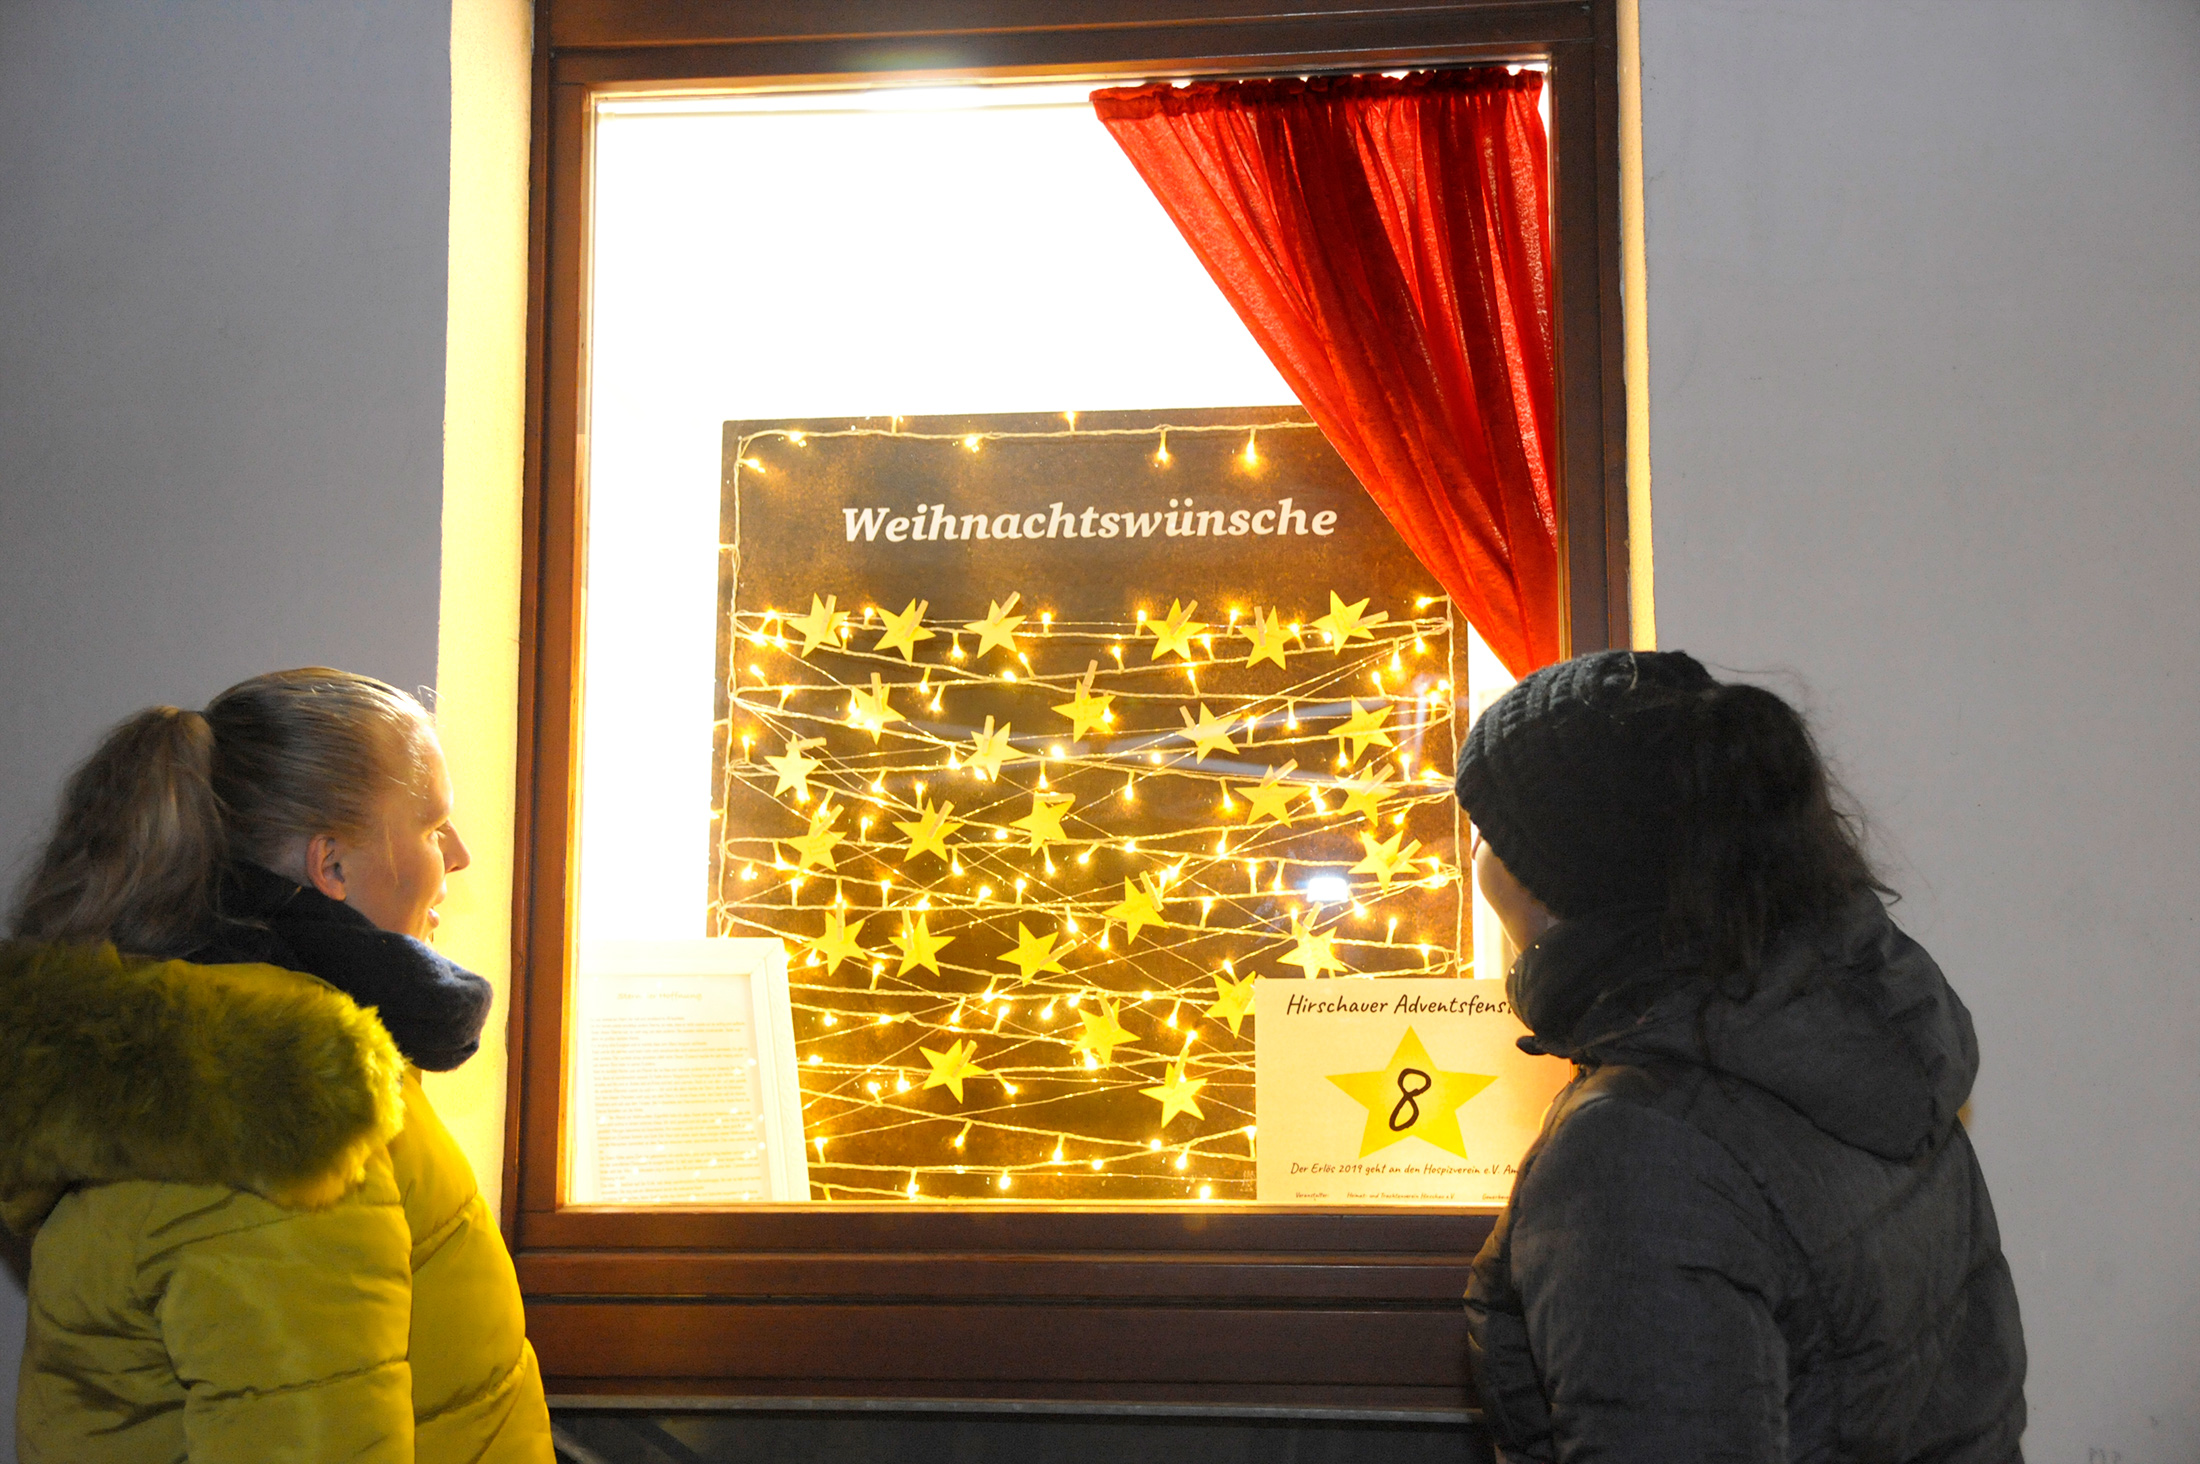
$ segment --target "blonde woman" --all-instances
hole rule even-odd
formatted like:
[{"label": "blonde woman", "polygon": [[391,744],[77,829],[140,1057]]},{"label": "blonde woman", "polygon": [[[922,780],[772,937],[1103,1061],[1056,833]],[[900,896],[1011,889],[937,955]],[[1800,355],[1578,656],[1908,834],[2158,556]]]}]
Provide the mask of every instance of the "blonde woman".
[{"label": "blonde woman", "polygon": [[490,988],[428,946],[447,873],[466,867],[441,748],[420,704],[381,681],[311,667],[258,677],[228,689],[202,712],[152,708],[119,724],[67,784],[56,828],[21,890],[0,978],[0,1219],[35,1238],[16,1434],[22,1461],[347,1460],[548,1464],[549,1422],[511,1262],[466,1161],[422,1094],[418,1071],[455,1068],[477,1049]]}]

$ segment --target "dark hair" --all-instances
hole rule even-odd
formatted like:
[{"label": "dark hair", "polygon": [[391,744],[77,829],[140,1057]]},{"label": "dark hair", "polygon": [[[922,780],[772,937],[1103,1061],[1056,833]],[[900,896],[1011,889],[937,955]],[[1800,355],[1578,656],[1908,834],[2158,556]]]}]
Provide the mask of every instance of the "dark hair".
[{"label": "dark hair", "polygon": [[1860,820],[1836,802],[1837,790],[1805,720],[1789,703],[1770,691],[1752,685],[1715,683],[1684,694],[1686,734],[1672,740],[1680,810],[1671,855],[1663,934],[1667,952],[1698,964],[1721,985],[1753,977],[1772,938],[1786,928],[1830,914],[1865,890],[1892,893],[1879,879],[1864,853]]},{"label": "dark hair", "polygon": [[378,806],[391,786],[417,787],[425,714],[417,701],[385,683],[352,673],[314,666],[255,677],[223,691],[203,713],[160,706],[137,713],[114,728],[65,784],[55,829],[19,891],[11,924],[20,938],[78,942],[110,941],[134,955],[181,956],[205,943],[218,925],[217,893],[223,868],[232,859],[279,864],[294,841],[322,833],[356,834],[372,826]]}]

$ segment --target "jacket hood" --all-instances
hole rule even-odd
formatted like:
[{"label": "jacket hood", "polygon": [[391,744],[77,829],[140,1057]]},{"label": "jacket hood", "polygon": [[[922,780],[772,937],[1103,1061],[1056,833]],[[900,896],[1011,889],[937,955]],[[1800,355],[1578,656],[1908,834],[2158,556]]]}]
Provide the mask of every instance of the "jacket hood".
[{"label": "jacket hood", "polygon": [[401,1128],[403,1059],[374,1016],[320,980],[267,966],[209,966],[121,957],[112,946],[55,945],[18,941],[0,948],[0,1183],[0,1217],[20,1232],[40,1222],[60,1193],[74,1184],[138,1179],[217,1184],[253,1191],[293,1208],[331,1204],[359,1180],[369,1155]]},{"label": "jacket hood", "polygon": [[1972,1018],[1929,955],[1894,924],[1876,895],[1866,891],[1818,925],[1789,931],[1775,942],[1748,995],[1735,998],[1691,970],[1667,965],[1657,944],[1658,911],[1637,909],[1560,923],[1516,964],[1508,987],[1538,1049],[1589,1063],[1682,1062],[1725,1074],[1775,1095],[1836,1139],[1890,1159],[1907,1161],[1944,1137],[1969,1094],[1979,1063]]}]

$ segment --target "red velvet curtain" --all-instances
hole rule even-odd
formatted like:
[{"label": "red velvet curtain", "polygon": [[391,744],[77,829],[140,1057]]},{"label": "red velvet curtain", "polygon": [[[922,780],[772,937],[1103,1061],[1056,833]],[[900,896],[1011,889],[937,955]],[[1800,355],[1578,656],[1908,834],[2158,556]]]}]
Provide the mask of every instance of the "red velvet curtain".
[{"label": "red velvet curtain", "polygon": [[1110,89],[1092,95],[1096,110],[1253,334],[1347,464],[1485,641],[1517,676],[1562,653],[1558,520],[1554,487],[1556,414],[1545,134],[1538,114],[1541,74],[1483,70]]}]

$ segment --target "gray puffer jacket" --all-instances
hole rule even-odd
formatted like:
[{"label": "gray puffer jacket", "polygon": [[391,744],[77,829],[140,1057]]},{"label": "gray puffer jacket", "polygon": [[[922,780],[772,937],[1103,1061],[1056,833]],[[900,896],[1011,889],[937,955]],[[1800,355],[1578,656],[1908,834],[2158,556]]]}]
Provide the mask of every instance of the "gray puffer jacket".
[{"label": "gray puffer jacket", "polygon": [[1524,1161],[1503,1218],[1475,1262],[1467,1302],[1475,1377],[1496,1442],[1508,1460],[1896,1464],[2005,1464],[2020,1459],[2025,1359],[2017,1302],[1982,1173],[1958,1116],[1978,1067],[1971,1019],[1929,956],[1866,893],[1825,925],[1778,941],[1749,996],[1738,1000],[1661,961],[1655,912],[1624,912],[1561,922],[1516,964],[1508,988],[1535,1046],[1581,1065]]}]

